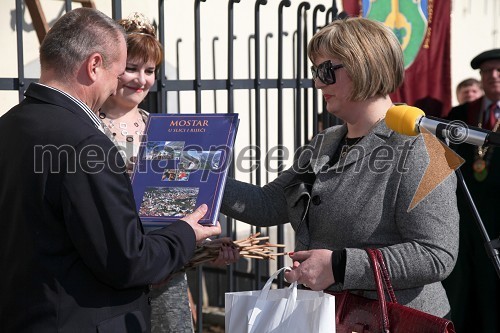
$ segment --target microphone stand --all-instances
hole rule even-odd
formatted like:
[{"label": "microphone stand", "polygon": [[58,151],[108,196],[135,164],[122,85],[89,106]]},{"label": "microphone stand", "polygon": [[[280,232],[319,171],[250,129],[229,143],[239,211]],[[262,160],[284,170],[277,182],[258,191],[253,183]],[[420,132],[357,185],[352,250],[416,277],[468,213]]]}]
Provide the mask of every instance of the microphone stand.
[{"label": "microphone stand", "polygon": [[[460,168],[457,168],[455,171],[457,177],[457,181],[459,186],[463,191],[465,195],[474,218],[474,220],[482,236],[484,243],[485,249],[489,258],[491,259],[494,267],[499,278],[500,278],[500,237],[494,240],[490,240],[488,233],[485,227],[470,193],[464,179]],[[437,125],[436,132],[436,137],[448,145],[448,141],[443,135],[446,124],[441,124]]]}]

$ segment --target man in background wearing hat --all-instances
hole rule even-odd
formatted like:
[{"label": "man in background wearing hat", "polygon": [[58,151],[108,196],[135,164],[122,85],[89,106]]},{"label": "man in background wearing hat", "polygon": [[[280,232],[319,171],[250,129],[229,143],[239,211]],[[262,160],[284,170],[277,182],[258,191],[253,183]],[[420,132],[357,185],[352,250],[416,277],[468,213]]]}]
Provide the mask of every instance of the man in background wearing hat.
[{"label": "man in background wearing hat", "polygon": [[[458,260],[453,272],[443,283],[447,291],[452,310],[452,316],[457,332],[500,332],[500,279],[496,273],[494,266],[485,249],[481,233],[477,227],[463,191],[459,188],[457,192],[458,203],[460,214],[460,243]],[[494,239],[500,236],[500,203],[499,199],[500,179],[500,147],[479,147],[467,144],[460,144],[453,148],[467,161],[461,168],[465,181],[490,238]],[[492,131],[499,131],[500,120],[500,48],[482,52],[471,61],[471,67],[480,71],[481,81],[484,91],[484,96],[476,100],[452,108],[448,116],[449,120],[460,120],[471,126],[479,127]]]}]

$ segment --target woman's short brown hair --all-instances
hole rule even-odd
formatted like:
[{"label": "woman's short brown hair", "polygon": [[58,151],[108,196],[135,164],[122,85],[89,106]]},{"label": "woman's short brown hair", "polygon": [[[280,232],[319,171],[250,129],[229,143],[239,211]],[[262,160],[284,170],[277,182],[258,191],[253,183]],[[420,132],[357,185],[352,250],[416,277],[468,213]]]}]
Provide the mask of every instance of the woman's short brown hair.
[{"label": "woman's short brown hair", "polygon": [[163,60],[163,49],[161,44],[156,37],[156,30],[154,27],[142,14],[134,13],[129,18],[120,20],[118,22],[125,30],[127,37],[127,58],[140,60],[146,63],[152,61],[157,69]]},{"label": "woman's short brown hair", "polygon": [[404,79],[404,60],[401,46],[397,38],[391,30],[382,23],[365,18],[348,18],[334,21],[320,30],[313,36],[308,45],[308,55],[312,63],[319,56],[338,59],[343,65],[353,82],[353,90],[349,99],[355,101],[362,101],[375,96],[385,96],[395,91],[402,83]]}]

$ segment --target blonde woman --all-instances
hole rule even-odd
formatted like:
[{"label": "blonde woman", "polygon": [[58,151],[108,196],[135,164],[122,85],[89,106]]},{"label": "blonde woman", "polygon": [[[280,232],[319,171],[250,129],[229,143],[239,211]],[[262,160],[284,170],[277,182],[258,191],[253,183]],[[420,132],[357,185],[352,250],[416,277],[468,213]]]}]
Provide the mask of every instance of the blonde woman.
[{"label": "blonde woman", "polygon": [[365,18],[351,18],[344,20],[336,20],[316,33],[309,42],[308,51],[315,85],[323,94],[328,112],[343,120],[344,124],[326,129],[313,139],[290,168],[272,182],[262,188],[231,179],[227,181],[221,212],[254,225],[269,226],[290,222],[296,233],[296,249],[292,254],[293,270],[285,273],[286,279],[304,284],[315,290],[363,290],[364,296],[376,298],[373,275],[365,248],[380,248],[385,258],[398,301],[403,304],[440,317],[449,315],[450,306],[441,282],[453,269],[458,253],[458,215],[455,192],[456,180],[453,174],[440,184],[412,210],[408,209],[429,160],[422,136],[408,137],[394,132],[388,128],[383,120],[387,111],[393,104],[389,95],[403,83],[404,65],[401,47],[394,33],[382,24]]}]

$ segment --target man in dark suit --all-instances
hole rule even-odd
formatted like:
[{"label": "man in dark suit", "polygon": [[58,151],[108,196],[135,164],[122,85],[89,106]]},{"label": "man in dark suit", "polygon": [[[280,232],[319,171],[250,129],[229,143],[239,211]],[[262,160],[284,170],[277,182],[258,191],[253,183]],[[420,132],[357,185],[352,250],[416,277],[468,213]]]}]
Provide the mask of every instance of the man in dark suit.
[{"label": "man in dark suit", "polygon": [[[500,280],[494,269],[493,263],[487,254],[481,234],[477,227],[465,196],[462,190],[458,190],[457,197],[460,216],[460,240],[458,260],[454,270],[451,274],[443,283],[447,291],[452,309],[451,313],[457,332],[500,332]],[[465,181],[490,238],[496,238],[500,236],[500,205],[498,192],[500,188],[500,147],[479,147],[461,143],[454,148],[466,161],[461,168]],[[498,131],[500,120],[500,49],[493,49],[481,53],[471,61],[472,69],[480,69],[481,81],[485,95],[477,100],[454,107],[447,117],[452,120],[460,120],[471,126],[480,127],[490,130]]]},{"label": "man in dark suit", "polygon": [[96,114],[105,100],[116,90],[117,82],[126,65],[126,48],[124,32],[113,20],[96,10],[81,8],[69,12],[59,19],[46,36],[40,48],[41,82],[30,85],[26,92],[26,99],[0,118],[0,174],[2,178],[0,190],[1,233],[0,240],[0,332],[148,332],[150,326],[148,294],[151,285],[163,281],[167,276],[187,263],[194,252],[196,242],[220,233],[220,226],[205,227],[196,223],[206,212],[205,204],[179,222],[145,235],[136,210],[130,182],[123,161],[114,144],[108,139]]}]

